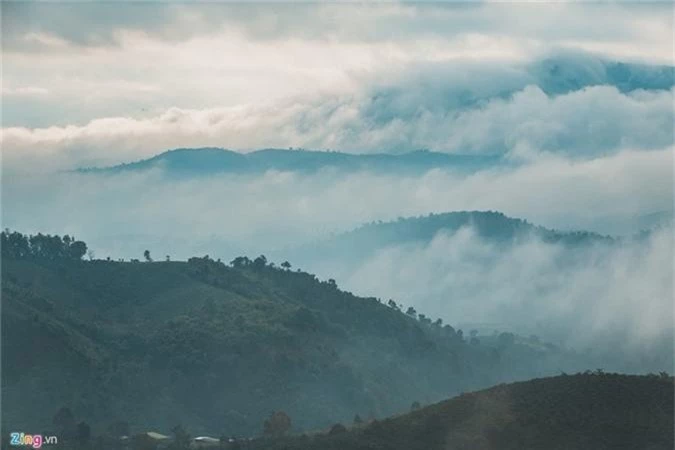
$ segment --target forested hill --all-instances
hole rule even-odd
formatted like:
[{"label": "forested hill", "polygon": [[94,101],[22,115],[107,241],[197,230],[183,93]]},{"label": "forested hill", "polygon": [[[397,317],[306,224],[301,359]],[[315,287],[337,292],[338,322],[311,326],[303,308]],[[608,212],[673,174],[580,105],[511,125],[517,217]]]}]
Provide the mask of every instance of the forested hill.
[{"label": "forested hill", "polygon": [[[274,266],[264,258],[237,258],[229,265],[204,257],[182,262],[164,261],[124,262],[105,260],[84,261],[64,250],[73,240],[43,235],[31,239],[16,233],[3,236],[2,293],[3,423],[15,430],[50,426],[53,414],[64,405],[99,430],[117,419],[131,423],[134,429],[167,429],[179,423],[196,432],[256,435],[272,409],[285,411],[293,420],[294,430],[312,429],[359,415],[379,417],[407,410],[414,401],[429,403],[463,392],[505,381],[587,368],[589,363],[552,345],[512,335],[471,336],[401,305],[404,299],[361,298],[340,290],[332,280],[322,281],[310,274],[293,270],[289,262]],[[44,242],[51,242],[50,250],[44,250]]]},{"label": "forested hill", "polygon": [[509,217],[498,211],[458,211],[398,219],[394,221],[386,222],[379,221],[366,224],[353,230],[295,249],[291,249],[285,254],[302,259],[315,256],[327,260],[331,258],[360,259],[378,250],[392,246],[429,242],[440,233],[451,235],[464,228],[469,229],[479,237],[493,243],[506,245],[530,239],[539,239],[547,243],[556,243],[571,247],[588,245],[596,243],[613,243],[614,238],[584,231],[556,231],[532,224],[525,220]]},{"label": "forested hill", "polygon": [[595,372],[569,376],[568,375],[498,386],[487,390],[463,395],[402,416],[353,427],[349,430],[340,425],[335,425],[330,432],[309,437],[305,436],[274,441],[260,441],[245,449],[254,450],[465,450],[670,450],[674,447],[673,406],[673,378],[663,374],[659,376],[630,376]]},{"label": "forested hill", "polygon": [[421,173],[435,168],[465,171],[473,171],[492,166],[501,160],[498,156],[488,155],[455,155],[421,150],[398,154],[358,154],[329,151],[318,151],[299,149],[267,149],[246,153],[237,152],[220,148],[185,148],[166,151],[148,159],[104,168],[87,168],[78,170],[84,173],[120,173],[153,169],[160,169],[170,176],[197,176],[219,174],[250,174],[263,173],[269,170],[309,173],[324,169],[332,169],[348,171],[364,170],[388,173]]}]

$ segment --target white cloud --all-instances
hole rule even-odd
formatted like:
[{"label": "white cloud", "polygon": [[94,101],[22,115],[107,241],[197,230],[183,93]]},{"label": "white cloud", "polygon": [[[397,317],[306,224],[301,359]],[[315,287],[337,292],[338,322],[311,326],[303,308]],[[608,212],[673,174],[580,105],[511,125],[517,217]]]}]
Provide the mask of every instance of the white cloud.
[{"label": "white cloud", "polygon": [[[432,62],[495,61],[505,64],[533,60],[557,47],[592,50],[622,60],[658,62],[672,64],[672,17],[670,5],[606,4],[431,4],[195,4],[75,4],[14,3],[3,6],[3,77],[8,84],[26,83],[47,88],[52,95],[28,106],[11,102],[4,104],[4,124],[38,127],[85,123],[96,117],[147,117],[143,110],[156,114],[169,108],[202,109],[259,103],[301,94],[354,88],[354,73],[391,77],[403,69]],[[129,85],[152,85],[157,89],[139,94]]]},{"label": "white cloud", "polygon": [[41,96],[46,95],[50,92],[46,89],[41,87],[33,86],[20,86],[16,87],[4,86],[2,88],[2,96]]},{"label": "white cloud", "polygon": [[119,117],[94,120],[85,125],[31,129],[18,127],[4,128],[2,140],[6,170],[18,169],[28,160],[33,164],[23,166],[29,170],[64,168],[116,163],[148,157],[164,149],[182,147],[218,146],[243,150],[270,147],[297,147],[342,149],[365,152],[389,152],[424,148],[453,153],[509,154],[521,158],[543,153],[559,153],[574,157],[591,158],[618,152],[625,148],[649,150],[673,145],[673,91],[640,91],[624,94],[612,87],[592,87],[558,96],[548,96],[537,87],[529,86],[509,97],[482,100],[480,83],[475,89],[478,107],[463,107],[460,102],[472,85],[445,84],[417,90],[415,78],[392,91],[378,87],[360,94],[315,98],[302,98],[259,106],[218,108],[195,110],[172,108],[158,116],[141,119]]},{"label": "white cloud", "polygon": [[[3,226],[27,232],[44,232],[74,235],[88,242],[98,257],[140,257],[146,248],[158,257],[170,254],[174,260],[205,254],[228,261],[239,254],[260,254],[287,259],[284,247],[302,244],[374,220],[458,210],[497,210],[550,227],[608,231],[619,221],[658,211],[673,211],[673,147],[651,152],[624,152],[598,159],[575,161],[558,157],[540,157],[526,165],[462,175],[435,170],[416,176],[398,176],[360,172],[348,174],[325,171],[310,175],[278,171],[252,176],[219,176],[197,179],[169,179],[160,171],[107,175],[64,173],[3,178]],[[501,322],[501,328],[539,333],[581,348],[591,343],[653,354],[654,347],[662,344],[672,326],[672,230],[667,230],[643,244],[633,243],[610,249],[600,246],[575,253],[534,240],[505,251],[466,232],[453,237],[439,235],[428,245],[390,247],[351,266],[339,260],[309,261],[291,260],[292,264],[338,280],[342,287],[359,294],[391,298],[453,324],[471,322]]]},{"label": "white cloud", "polygon": [[654,370],[638,364],[639,359],[660,359],[656,366],[665,371],[672,362],[673,308],[673,242],[672,229],[662,230],[645,241],[630,241],[614,246],[600,244],[590,247],[571,249],[533,239],[507,248],[483,240],[467,228],[453,235],[440,233],[429,243],[385,248],[354,266],[340,267],[340,262],[333,262],[332,275],[345,288],[362,294],[395,299],[433,318],[440,317],[450,324],[467,323],[503,331],[514,330],[524,334],[534,333],[580,350],[589,349],[596,353],[612,353],[622,361],[630,361],[632,370]]},{"label": "white cloud", "polygon": [[[349,174],[324,171],[311,175],[286,172],[271,172],[258,176],[219,176],[197,179],[166,179],[161,171],[120,175],[100,176],[68,173],[14,175],[6,172],[3,178],[3,225],[21,230],[78,234],[90,241],[100,254],[131,256],[150,234],[164,242],[151,250],[186,257],[210,247],[206,252],[224,257],[234,256],[228,248],[236,247],[250,254],[268,251],[352,228],[364,222],[456,210],[496,210],[550,227],[591,229],[603,232],[612,231],[615,223],[658,211],[672,211],[673,147],[653,152],[624,152],[607,158],[575,162],[560,158],[540,158],[526,165],[510,168],[503,167],[470,175],[462,175],[436,170],[415,177],[358,172]],[[136,238],[116,239],[115,235],[130,235]],[[221,243],[206,245],[211,238]]]}]

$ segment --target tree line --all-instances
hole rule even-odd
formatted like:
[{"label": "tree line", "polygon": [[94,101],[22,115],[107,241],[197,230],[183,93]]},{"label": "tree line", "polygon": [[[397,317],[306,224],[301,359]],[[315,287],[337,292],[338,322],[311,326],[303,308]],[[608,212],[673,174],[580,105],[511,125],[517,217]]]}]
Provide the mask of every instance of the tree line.
[{"label": "tree line", "polygon": [[81,260],[83,256],[87,253],[87,247],[86,243],[68,235],[60,236],[39,233],[35,235],[25,235],[18,232],[5,229],[0,235],[1,241],[0,241],[2,256],[15,259],[71,260]]}]

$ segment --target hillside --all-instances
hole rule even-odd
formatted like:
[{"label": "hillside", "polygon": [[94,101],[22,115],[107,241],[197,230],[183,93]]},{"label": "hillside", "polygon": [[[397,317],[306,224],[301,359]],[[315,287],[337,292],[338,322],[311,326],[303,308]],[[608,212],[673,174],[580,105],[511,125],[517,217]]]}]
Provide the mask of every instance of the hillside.
[{"label": "hillside", "polygon": [[406,315],[404,306],[391,301],[357,297],[338,288],[332,280],[320,281],[313,275],[269,263],[263,258],[237,258],[230,266],[206,257],[183,262],[126,262],[78,259],[87,247],[74,254],[59,250],[54,237],[31,238],[30,253],[3,237],[2,292],[3,423],[14,428],[49,427],[55,411],[65,405],[98,429],[115,420],[127,420],[135,429],[171,427],[179,422],[192,430],[255,436],[271,410],[285,410],[293,419],[295,430],[311,429],[351,418],[356,414],[379,417],[407,410],[413,401],[427,403],[495,383],[585,368],[590,364],[582,358],[549,345],[511,335],[467,339],[461,331],[413,312]]},{"label": "hillside", "polygon": [[348,232],[338,234],[326,239],[294,249],[289,249],[283,254],[303,262],[314,258],[328,260],[335,258],[343,258],[347,260],[360,260],[377,251],[390,246],[428,243],[439,233],[453,234],[463,228],[470,228],[479,237],[498,244],[507,245],[535,238],[547,243],[558,243],[570,247],[582,246],[595,243],[612,243],[614,238],[584,231],[573,232],[557,231],[534,225],[524,220],[509,217],[500,212],[486,211],[457,211],[416,217],[402,218],[388,222],[379,221],[367,224]]},{"label": "hillside", "polygon": [[351,171],[365,170],[377,172],[398,173],[416,173],[423,172],[436,168],[466,171],[472,171],[491,166],[499,161],[499,157],[487,155],[455,155],[426,151],[415,151],[399,154],[358,154],[326,151],[267,149],[246,153],[237,152],[220,148],[197,148],[195,149],[177,149],[166,151],[148,159],[104,168],[87,168],[78,170],[84,173],[119,173],[157,169],[161,169],[169,176],[197,176],[219,174],[250,174],[263,173],[269,170],[301,172],[314,172],[324,169]]},{"label": "hillside", "polygon": [[332,432],[275,441],[257,441],[253,445],[240,447],[251,450],[386,450],[542,450],[671,450],[674,446],[673,407],[673,378],[665,376],[631,376],[596,372],[567,376],[567,375],[497,386],[486,390],[462,395],[408,414],[376,422],[339,433],[339,427],[334,427]]}]

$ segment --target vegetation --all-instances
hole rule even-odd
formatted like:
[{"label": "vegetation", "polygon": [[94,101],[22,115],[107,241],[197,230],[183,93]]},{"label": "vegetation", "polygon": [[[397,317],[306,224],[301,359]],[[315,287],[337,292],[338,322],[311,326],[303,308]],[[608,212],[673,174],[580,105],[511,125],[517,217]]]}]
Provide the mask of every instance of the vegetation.
[{"label": "vegetation", "polygon": [[[564,245],[570,248],[579,248],[588,244],[602,243],[609,244],[616,243],[614,238],[590,232],[562,232],[534,225],[524,220],[509,217],[500,212],[488,211],[461,211],[406,218],[401,217],[394,221],[387,222],[377,221],[294,250],[286,253],[300,261],[307,260],[340,259],[346,261],[359,261],[386,247],[429,242],[441,232],[451,235],[463,228],[470,227],[481,239],[502,246],[506,246],[536,238],[544,242]],[[414,308],[409,313],[414,313]]]},{"label": "vegetation", "polygon": [[148,252],[145,263],[82,259],[84,243],[54,236],[30,237],[8,232],[3,233],[2,300],[3,426],[14,429],[54,429],[53,414],[65,406],[74,417],[84,419],[96,436],[123,422],[133,430],[168,430],[180,423],[195,434],[258,435],[271,411],[285,411],[296,432],[352,422],[356,413],[370,419],[408,410],[414,401],[426,404],[464,392],[501,382],[553,374],[562,369],[572,371],[588,367],[582,356],[516,336],[481,340],[468,346],[461,330],[407,310],[393,300],[387,302],[374,298],[361,298],[340,290],[334,280],[322,281],[307,272],[292,271],[290,263],[277,267],[264,257],[236,257],[229,266],[205,256],[187,261],[153,261]]},{"label": "vegetation", "polygon": [[80,260],[87,252],[87,248],[86,244],[67,235],[62,237],[58,236],[44,235],[40,233],[36,235],[25,235],[18,232],[13,232],[6,230],[0,234],[0,246],[3,258],[20,259],[34,259],[55,261]]},{"label": "vegetation", "polygon": [[[530,450],[632,450],[636,449],[671,450],[674,445],[673,407],[674,379],[666,374],[639,376],[607,374],[599,370],[496,386],[486,390],[465,394],[409,413],[380,420],[371,419],[366,424],[360,418],[349,428],[339,422],[310,433],[287,435],[292,420],[284,412],[275,412],[265,423],[265,435],[256,439],[220,437],[211,448],[223,450]],[[138,433],[130,439],[121,438],[110,430],[101,435],[93,436],[85,422],[74,426],[75,420],[70,412],[58,411],[57,418],[75,431],[71,434],[64,434],[55,449],[98,450],[156,450],[161,439],[164,443],[163,449],[182,450],[196,447],[187,430],[180,426],[172,428],[173,438],[150,433]],[[121,423],[124,436],[128,435],[128,427]],[[3,448],[9,444],[4,440]]]},{"label": "vegetation", "polygon": [[605,373],[600,372],[533,380],[507,385],[500,385],[490,389],[460,396],[402,416],[371,422],[367,427],[356,427],[341,433],[330,431],[309,436],[305,435],[276,441],[255,441],[244,448],[251,450],[462,450],[583,450],[632,450],[636,449],[667,450],[674,448],[673,406],[673,378],[663,374],[659,376],[631,376]]}]

